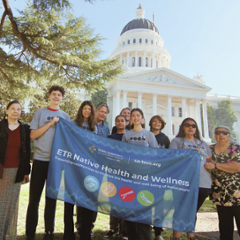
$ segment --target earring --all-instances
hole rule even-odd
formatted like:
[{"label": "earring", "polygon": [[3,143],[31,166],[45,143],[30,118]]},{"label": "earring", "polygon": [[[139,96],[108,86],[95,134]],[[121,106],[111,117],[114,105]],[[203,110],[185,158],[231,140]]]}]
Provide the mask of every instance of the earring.
[{"label": "earring", "polygon": [[6,113],[5,115],[5,119],[7,120],[8,119],[8,115]]}]

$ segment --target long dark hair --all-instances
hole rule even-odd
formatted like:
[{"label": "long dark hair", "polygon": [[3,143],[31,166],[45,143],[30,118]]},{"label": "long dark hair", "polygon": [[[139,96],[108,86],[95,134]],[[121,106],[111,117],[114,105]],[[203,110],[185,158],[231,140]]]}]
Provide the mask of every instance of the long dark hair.
[{"label": "long dark hair", "polygon": [[184,132],[183,127],[186,121],[190,120],[194,122],[196,125],[196,133],[194,135],[195,138],[199,140],[201,140],[200,132],[198,128],[197,122],[192,118],[188,117],[189,118],[185,118],[182,122],[180,126],[178,134],[175,136],[178,137],[184,138],[185,136]]},{"label": "long dark hair", "polygon": [[87,105],[91,107],[91,115],[89,117],[87,122],[88,122],[90,132],[91,131],[95,131],[95,109],[93,103],[90,101],[84,101],[80,106],[75,119],[76,125],[82,127],[83,121],[84,123],[83,115],[82,113],[83,107]]},{"label": "long dark hair", "polygon": [[[143,119],[144,117],[143,111],[139,108],[133,108],[131,111],[130,116],[130,122],[131,120],[132,114],[134,111],[138,111],[141,115]],[[131,129],[135,128],[134,127],[134,124],[131,124]],[[141,124],[144,129],[145,127],[145,123],[143,124]]]}]

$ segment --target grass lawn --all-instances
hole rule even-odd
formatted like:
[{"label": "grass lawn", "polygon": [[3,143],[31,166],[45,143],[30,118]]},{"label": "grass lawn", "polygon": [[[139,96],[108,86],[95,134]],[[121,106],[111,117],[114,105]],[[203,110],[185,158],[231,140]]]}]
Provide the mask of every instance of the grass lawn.
[{"label": "grass lawn", "polygon": [[[17,240],[24,240],[25,238],[24,233],[25,235],[25,227],[26,213],[28,204],[29,186],[29,182],[28,184],[22,185],[21,188],[19,203],[18,230],[17,228],[18,234]],[[94,230],[94,235],[93,240],[102,239],[104,235],[108,232],[109,228],[109,216],[99,213]],[[55,239],[58,240],[63,239],[64,224],[63,223],[63,213],[64,205],[62,201],[58,201],[57,206],[55,222]],[[44,192],[41,199],[39,210],[39,221],[36,236],[36,240],[43,240],[44,228],[43,214],[44,212],[45,192]],[[215,205],[211,201],[207,199],[200,210],[201,211],[215,211]],[[172,230],[165,230],[162,234],[164,239],[169,239],[172,234]],[[187,239],[186,234],[183,234],[182,239],[183,240]]]}]

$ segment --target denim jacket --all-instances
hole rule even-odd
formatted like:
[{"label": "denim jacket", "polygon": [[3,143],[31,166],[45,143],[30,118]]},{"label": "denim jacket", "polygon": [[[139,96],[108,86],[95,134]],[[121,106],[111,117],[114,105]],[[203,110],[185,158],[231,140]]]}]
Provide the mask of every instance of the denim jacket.
[{"label": "denim jacket", "polygon": [[[108,126],[109,125],[106,125],[103,121],[102,123],[102,129],[101,127],[102,131],[102,136],[107,137],[108,137],[109,133],[110,135],[110,130]],[[98,135],[100,134],[98,133],[97,133]]]}]

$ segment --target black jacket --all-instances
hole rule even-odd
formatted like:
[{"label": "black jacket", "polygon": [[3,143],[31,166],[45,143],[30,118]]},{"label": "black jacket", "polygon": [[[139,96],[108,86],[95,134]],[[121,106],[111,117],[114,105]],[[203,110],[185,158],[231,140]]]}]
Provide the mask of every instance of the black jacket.
[{"label": "black jacket", "polygon": [[[24,177],[24,175],[29,175],[30,171],[30,153],[31,149],[30,144],[30,134],[29,125],[23,124],[20,122],[20,133],[21,141],[20,158],[20,162],[16,177],[15,183],[23,181]],[[3,119],[0,123],[0,164],[4,165],[5,161],[5,154],[8,140],[9,132],[8,125],[8,121]]]}]

